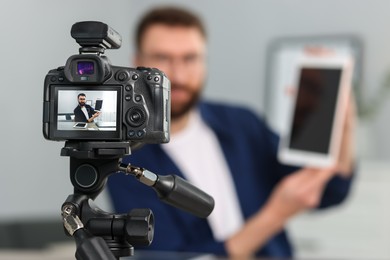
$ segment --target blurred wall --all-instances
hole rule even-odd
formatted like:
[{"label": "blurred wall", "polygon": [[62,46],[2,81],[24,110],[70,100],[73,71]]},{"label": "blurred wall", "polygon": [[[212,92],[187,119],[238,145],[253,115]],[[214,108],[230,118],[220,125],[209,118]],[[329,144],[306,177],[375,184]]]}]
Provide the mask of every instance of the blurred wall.
[{"label": "blurred wall", "polygon": [[[385,0],[361,1],[346,0],[342,1],[331,0],[325,1],[298,0],[248,1],[220,0],[174,1],[118,0],[109,2],[100,0],[69,0],[65,1],[45,0],[36,1],[22,0],[3,0],[0,4],[1,38],[1,100],[0,104],[2,121],[0,140],[1,147],[0,154],[1,165],[0,182],[0,220],[49,217],[58,218],[61,204],[72,190],[68,175],[68,158],[58,156],[63,143],[46,141],[41,134],[43,81],[48,70],[63,65],[68,57],[78,52],[78,46],[70,35],[71,24],[83,20],[99,20],[107,23],[123,36],[122,49],[106,51],[106,54],[115,65],[129,66],[133,50],[131,34],[135,22],[143,11],[150,7],[163,3],[175,3],[192,8],[202,16],[207,24],[209,37],[209,74],[205,97],[248,105],[260,114],[264,112],[263,101],[266,53],[268,45],[273,39],[283,36],[304,36],[328,34],[354,34],[362,38],[365,50],[362,88],[368,97],[375,95],[390,68],[390,33],[388,33],[390,2]],[[390,141],[388,137],[390,104],[386,104],[373,119],[365,123],[365,136],[368,148],[367,159],[388,160],[390,151]],[[103,207],[109,207],[108,202],[103,199]]]},{"label": "blurred wall", "polygon": [[0,220],[51,217],[59,218],[60,208],[63,202],[73,189],[69,179],[69,158],[60,156],[60,150],[63,146],[63,142],[46,141],[42,135],[42,114],[43,84],[44,78],[49,70],[64,65],[68,57],[78,53],[79,46],[70,35],[71,26],[76,22],[84,20],[96,20],[105,22],[120,32],[123,38],[123,47],[118,50],[111,50],[106,52],[113,64],[125,66],[129,66],[129,29],[133,2],[124,0],[119,0],[112,4],[102,0],[68,1],[60,1],[42,0],[38,1],[20,0],[8,0],[0,2],[0,18],[2,30],[0,55],[1,59],[0,69],[2,81],[1,92],[1,127],[0,142],[1,146],[0,155],[1,164],[0,189]]}]

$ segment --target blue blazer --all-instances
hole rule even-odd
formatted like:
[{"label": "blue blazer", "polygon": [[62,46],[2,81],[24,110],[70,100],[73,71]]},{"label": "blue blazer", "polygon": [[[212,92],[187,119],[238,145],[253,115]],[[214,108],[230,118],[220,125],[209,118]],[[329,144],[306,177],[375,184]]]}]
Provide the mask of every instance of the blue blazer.
[{"label": "blue blazer", "polygon": [[[296,170],[296,168],[281,165],[277,159],[278,137],[266,126],[265,122],[247,109],[224,105],[203,102],[198,105],[203,119],[217,135],[231,172],[244,218],[247,219],[259,210],[267,201],[273,189],[282,178]],[[131,176],[127,176],[123,174],[115,174],[108,179],[108,188],[114,207],[118,213],[125,213],[134,208],[151,208],[155,216],[155,229],[153,243],[146,249],[194,252],[205,252],[223,256],[227,254],[223,242],[218,242],[214,240],[210,227],[205,219],[198,218],[159,201],[154,190],[140,183]],[[172,174],[185,178],[180,170],[159,145],[145,145],[141,149],[134,151],[132,155],[124,158],[123,162],[142,167],[161,175]],[[291,257],[293,253],[285,229],[272,238],[257,252],[257,256],[276,257]],[[337,204],[344,200],[350,188],[351,180],[334,177],[327,186],[319,208],[322,208]],[[259,234],[263,231],[259,230]]]}]

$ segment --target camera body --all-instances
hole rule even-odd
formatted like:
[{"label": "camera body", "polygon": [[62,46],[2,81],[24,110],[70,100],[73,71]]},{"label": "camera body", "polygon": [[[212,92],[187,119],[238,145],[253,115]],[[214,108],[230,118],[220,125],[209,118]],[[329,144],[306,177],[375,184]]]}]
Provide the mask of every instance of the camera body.
[{"label": "camera body", "polygon": [[[100,22],[81,22],[75,24],[72,28],[71,34],[82,47],[79,54],[71,56],[64,66],[49,71],[45,78],[44,84],[43,113],[43,134],[46,139],[53,140],[102,141],[126,141],[146,143],[164,143],[169,141],[170,113],[170,81],[159,69],[139,67],[132,68],[112,66],[107,57],[101,55],[105,48],[120,48],[120,35],[106,25]],[[85,103],[79,104],[79,94],[85,95]],[[119,42],[119,46],[108,42]],[[85,118],[80,121],[80,114]],[[98,112],[96,117],[90,117]]]}]

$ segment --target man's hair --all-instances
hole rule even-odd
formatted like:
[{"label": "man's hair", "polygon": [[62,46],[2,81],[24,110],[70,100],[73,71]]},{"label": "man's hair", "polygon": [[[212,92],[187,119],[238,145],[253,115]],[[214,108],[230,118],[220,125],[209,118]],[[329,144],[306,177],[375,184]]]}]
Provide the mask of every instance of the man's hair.
[{"label": "man's hair", "polygon": [[141,19],[136,29],[136,46],[137,50],[140,50],[142,38],[147,29],[153,25],[160,24],[171,26],[194,27],[200,31],[204,38],[206,38],[206,31],[204,25],[202,21],[198,16],[191,12],[185,9],[176,7],[162,7],[153,9],[145,14]]},{"label": "man's hair", "polygon": [[77,99],[78,98],[81,96],[85,96],[83,97],[87,96],[83,93],[78,94],[78,95]]}]

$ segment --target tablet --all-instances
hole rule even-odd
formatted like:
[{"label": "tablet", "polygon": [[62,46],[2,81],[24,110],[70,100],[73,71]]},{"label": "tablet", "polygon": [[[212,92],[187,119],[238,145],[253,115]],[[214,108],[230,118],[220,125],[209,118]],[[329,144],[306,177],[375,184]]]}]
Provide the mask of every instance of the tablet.
[{"label": "tablet", "polygon": [[96,100],[95,107],[94,111],[95,109],[95,111],[99,111],[103,108],[102,107],[103,100]]},{"label": "tablet", "polygon": [[288,128],[286,133],[282,134],[278,152],[279,159],[282,163],[297,166],[320,167],[328,167],[336,164],[339,153],[343,127],[351,85],[351,80],[353,63],[351,58],[346,56],[326,56],[324,57],[311,57],[300,60],[297,65],[296,76],[296,90],[294,94],[293,108],[290,111]]},{"label": "tablet", "polygon": [[87,123],[81,122],[77,123],[72,127],[77,128],[82,128],[83,129],[87,127]]}]

